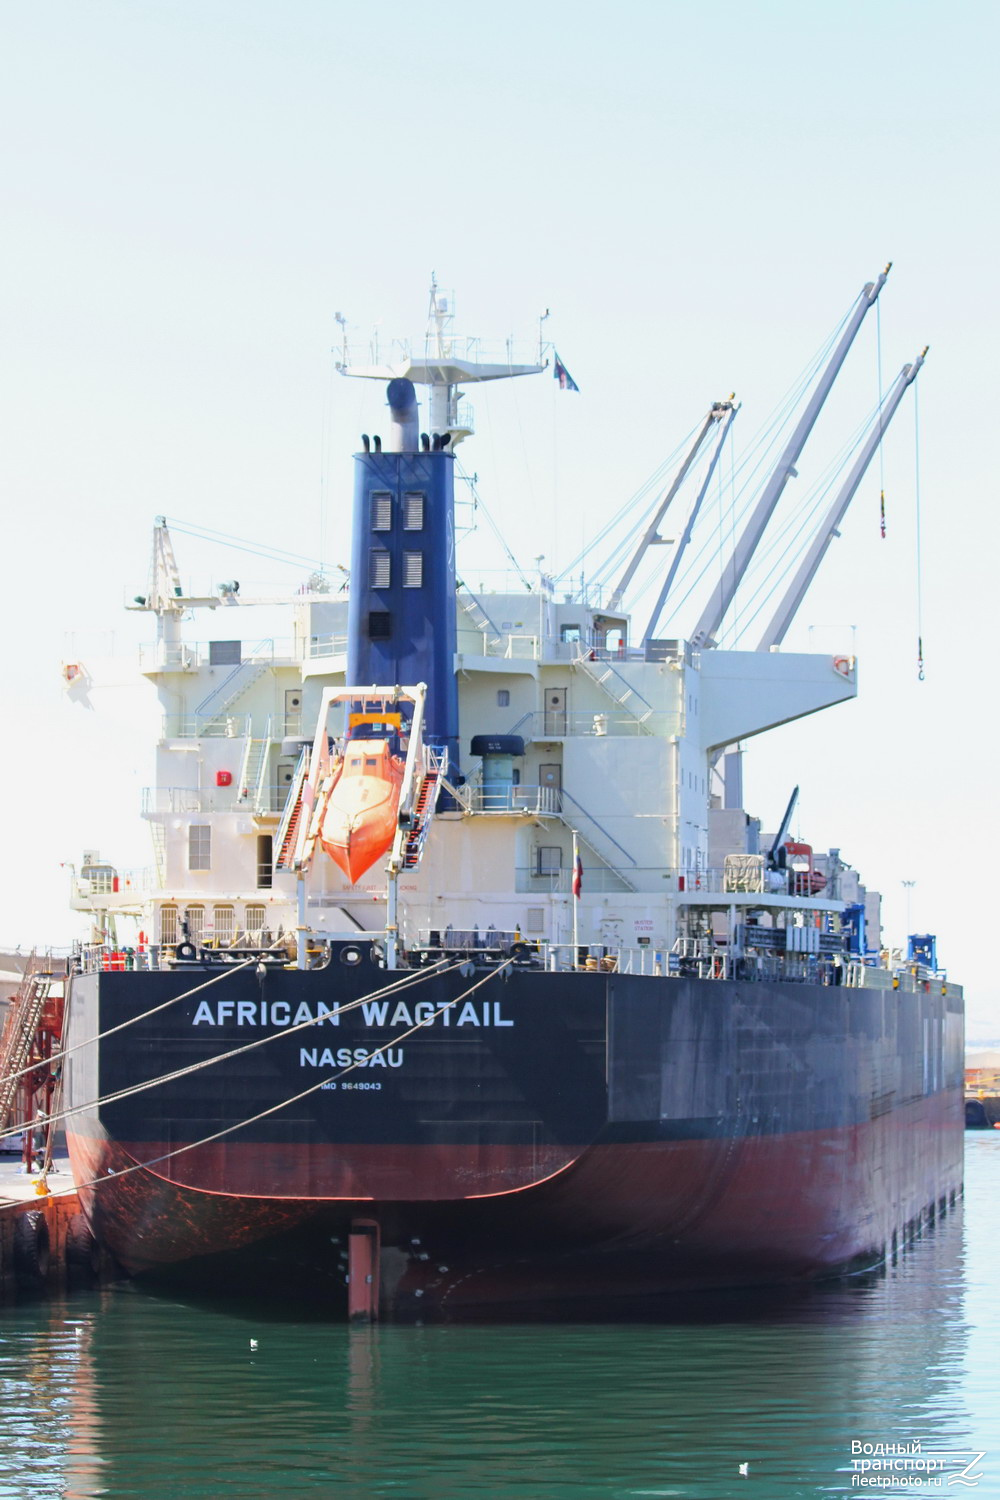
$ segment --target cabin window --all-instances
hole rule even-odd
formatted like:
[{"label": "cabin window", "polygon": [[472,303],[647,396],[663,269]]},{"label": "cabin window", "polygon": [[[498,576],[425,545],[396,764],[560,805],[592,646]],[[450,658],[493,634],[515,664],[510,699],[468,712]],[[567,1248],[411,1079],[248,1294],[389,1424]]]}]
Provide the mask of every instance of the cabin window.
[{"label": "cabin window", "polygon": [[377,767],[378,761],[376,757],[367,757],[365,760],[365,767]]},{"label": "cabin window", "polygon": [[403,555],[403,588],[420,588],[423,584],[423,553],[418,551],[406,551]]},{"label": "cabin window", "polygon": [[242,663],[242,641],[221,640],[209,641],[209,666],[238,665]]},{"label": "cabin window", "polygon": [[162,906],[159,911],[159,941],[161,945],[173,945],[177,943],[179,930],[178,923],[178,910],[176,906]]},{"label": "cabin window", "polygon": [[568,624],[562,626],[560,632],[560,638],[563,643],[578,643],[581,638],[581,628],[579,624]]},{"label": "cabin window", "polygon": [[391,554],[386,550],[379,548],[372,548],[369,555],[369,586],[373,589],[389,589],[391,580]]},{"label": "cabin window", "polygon": [[186,908],[184,916],[187,927],[187,940],[199,946],[203,942],[204,930],[205,909],[201,906],[190,906]]},{"label": "cabin window", "polygon": [[207,825],[190,825],[188,831],[188,868],[192,871],[211,869],[211,827]]},{"label": "cabin window", "polygon": [[543,876],[557,874],[562,870],[562,849],[558,846],[538,846],[536,850],[536,875]]},{"label": "cabin window", "polygon": [[497,690],[497,705],[500,707],[508,707],[510,703],[510,691],[506,689]]},{"label": "cabin window", "polygon": [[371,529],[376,532],[387,532],[391,531],[392,511],[392,492],[380,491],[372,491],[370,498]]},{"label": "cabin window", "polygon": [[382,640],[389,639],[391,635],[391,614],[387,611],[370,611],[368,617],[368,635],[370,640]]},{"label": "cabin window", "polygon": [[257,836],[257,887],[265,889],[272,887],[273,867],[273,835],[265,834]]},{"label": "cabin window", "polygon": [[234,907],[226,905],[219,905],[214,908],[213,916],[215,941],[218,946],[229,945],[233,942],[235,934],[235,916]]},{"label": "cabin window", "polygon": [[421,531],[424,526],[424,506],[425,498],[423,492],[405,492],[404,497],[404,530],[411,531]]}]

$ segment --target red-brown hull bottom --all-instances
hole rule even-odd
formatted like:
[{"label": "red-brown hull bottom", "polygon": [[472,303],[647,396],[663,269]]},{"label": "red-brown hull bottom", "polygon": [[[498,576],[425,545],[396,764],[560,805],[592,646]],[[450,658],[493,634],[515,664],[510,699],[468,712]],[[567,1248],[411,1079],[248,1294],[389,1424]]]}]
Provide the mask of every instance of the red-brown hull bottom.
[{"label": "red-brown hull bottom", "polygon": [[[444,1201],[426,1197],[415,1185],[455,1175],[454,1148],[362,1147],[366,1180],[413,1174],[410,1197],[321,1197],[210,1191],[169,1181],[153,1168],[126,1169],[161,1154],[152,1144],[131,1146],[72,1134],[69,1143],[77,1182],[101,1181],[81,1190],[100,1237],[131,1274],[182,1272],[213,1293],[245,1284],[279,1293],[301,1284],[342,1289],[351,1223],[373,1220],[379,1227],[382,1253],[381,1312],[401,1316],[572,1299],[647,1296],[685,1288],[790,1282],[875,1265],[927,1217],[947,1209],[961,1189],[962,1092],[949,1089],[852,1128],[747,1137],[602,1144],[584,1147],[576,1160],[542,1181],[507,1147],[513,1179],[535,1176],[533,1185],[497,1194]],[[268,1156],[276,1146],[229,1147],[235,1180],[272,1180]]]}]

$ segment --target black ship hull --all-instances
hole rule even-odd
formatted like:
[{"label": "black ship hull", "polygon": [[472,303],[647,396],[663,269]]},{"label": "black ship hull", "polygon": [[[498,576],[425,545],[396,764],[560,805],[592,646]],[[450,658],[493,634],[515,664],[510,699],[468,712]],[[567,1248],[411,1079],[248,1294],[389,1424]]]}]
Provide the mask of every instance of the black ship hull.
[{"label": "black ship hull", "polygon": [[[73,984],[71,1043],[177,997],[189,996],[70,1058],[70,1109],[258,1041],[264,1044],[124,1099],[84,1109],[67,1123],[74,1170],[97,1235],[130,1273],[173,1276],[215,1291],[231,1285],[279,1294],[307,1289],[341,1299],[360,1236],[371,1246],[372,1295],[384,1315],[409,1316],[574,1299],[644,1296],[689,1287],[784,1282],[876,1265],[928,1217],[946,1210],[962,1187],[962,1000],[937,983],[913,991],[611,974],[549,973],[526,966],[396,976],[333,963],[321,971],[243,969],[192,995],[213,973],[193,967],[165,972],[80,975]],[[406,988],[365,1001],[397,978]]]}]

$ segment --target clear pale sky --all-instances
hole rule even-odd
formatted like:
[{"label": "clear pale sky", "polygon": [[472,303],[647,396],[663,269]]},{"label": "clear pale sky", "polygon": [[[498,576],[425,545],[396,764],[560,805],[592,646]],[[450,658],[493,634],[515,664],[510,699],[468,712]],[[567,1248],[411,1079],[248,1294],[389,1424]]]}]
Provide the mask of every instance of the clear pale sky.
[{"label": "clear pale sky", "polygon": [[[124,865],[149,863],[148,832],[137,816],[153,714],[130,695],[131,655],[92,716],[67,706],[59,664],[131,646],[145,621],[120,609],[145,584],[150,527],[158,512],[328,562],[345,561],[351,450],[378,419],[372,393],[331,374],[339,310],[359,342],[421,333],[430,273],[457,296],[459,330],[491,339],[536,337],[539,313],[581,391],[560,395],[548,375],[474,396],[479,434],[461,454],[520,561],[560,569],[664,460],[714,398],[738,392],[737,452],[746,445],[868,279],[895,262],[880,304],[883,386],[929,342],[919,390],[925,682],[916,681],[915,444],[913,399],[903,405],[885,445],[888,538],[879,540],[876,464],[785,645],[840,641],[860,657],[860,700],[758,740],[747,759],[747,805],[773,827],[795,781],[802,785],[797,831],[820,848],[836,845],[884,895],[888,938],[900,943],[906,922],[902,879],[914,880],[911,927],[938,932],[941,958],[968,990],[971,1036],[1000,1037],[999,993],[991,942],[995,798],[996,481],[989,439],[997,300],[998,7],[984,3],[662,4],[350,5],[302,0],[103,0],[0,2],[4,230],[0,243],[4,681],[3,773],[8,807],[0,941],[66,943],[74,931],[61,864],[91,846]],[[878,396],[875,313],[870,315],[798,481],[807,487]],[[267,562],[176,537],[185,580],[274,577]],[[490,545],[471,539],[465,571],[490,567]]]}]

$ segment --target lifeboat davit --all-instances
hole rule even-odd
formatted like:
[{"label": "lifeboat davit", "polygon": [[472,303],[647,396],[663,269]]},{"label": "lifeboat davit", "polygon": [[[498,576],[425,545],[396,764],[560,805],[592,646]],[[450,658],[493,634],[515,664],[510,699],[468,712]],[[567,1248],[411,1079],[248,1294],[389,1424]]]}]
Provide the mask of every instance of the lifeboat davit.
[{"label": "lifeboat davit", "polygon": [[363,740],[348,741],[341,770],[327,802],[320,832],[321,845],[354,884],[390,847],[396,832],[400,789],[404,768],[403,758],[392,753],[390,744],[385,739]]}]

